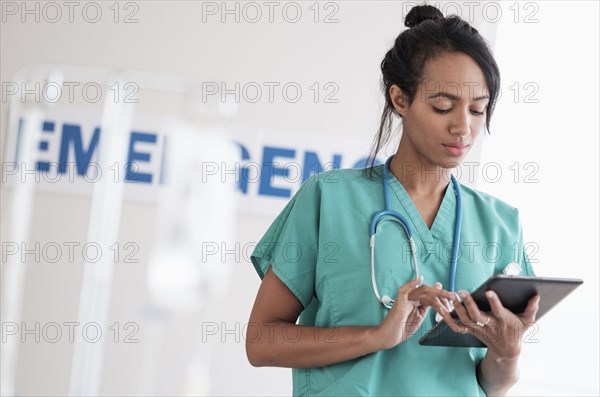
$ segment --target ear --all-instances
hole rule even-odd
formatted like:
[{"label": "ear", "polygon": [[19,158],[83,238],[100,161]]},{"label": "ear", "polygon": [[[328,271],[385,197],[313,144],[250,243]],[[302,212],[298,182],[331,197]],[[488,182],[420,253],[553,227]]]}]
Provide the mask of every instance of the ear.
[{"label": "ear", "polygon": [[392,103],[396,111],[403,117],[407,114],[409,106],[408,103],[408,99],[401,88],[394,84],[390,87],[389,92]]}]

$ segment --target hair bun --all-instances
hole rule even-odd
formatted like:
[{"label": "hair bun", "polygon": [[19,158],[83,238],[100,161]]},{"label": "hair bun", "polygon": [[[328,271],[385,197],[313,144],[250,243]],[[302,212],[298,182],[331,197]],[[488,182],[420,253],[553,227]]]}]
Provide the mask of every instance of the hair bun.
[{"label": "hair bun", "polygon": [[440,10],[433,6],[427,5],[420,5],[412,8],[406,16],[405,21],[405,27],[411,28],[422,22],[426,20],[432,20],[436,21],[445,18]]}]

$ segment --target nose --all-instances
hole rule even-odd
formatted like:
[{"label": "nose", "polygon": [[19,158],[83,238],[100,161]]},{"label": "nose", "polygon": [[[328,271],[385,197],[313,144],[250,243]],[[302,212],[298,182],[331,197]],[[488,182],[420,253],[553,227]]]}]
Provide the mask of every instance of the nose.
[{"label": "nose", "polygon": [[470,123],[471,117],[468,108],[459,112],[455,112],[455,116],[452,121],[450,128],[450,133],[454,135],[458,135],[463,136],[469,135],[471,132],[470,127]]}]

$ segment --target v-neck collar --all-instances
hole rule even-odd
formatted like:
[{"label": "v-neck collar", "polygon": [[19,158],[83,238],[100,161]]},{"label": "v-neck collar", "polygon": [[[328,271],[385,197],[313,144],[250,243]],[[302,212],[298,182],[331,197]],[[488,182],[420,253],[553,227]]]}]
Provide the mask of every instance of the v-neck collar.
[{"label": "v-neck collar", "polygon": [[[419,236],[423,242],[434,243],[439,239],[447,240],[443,237],[448,234],[446,228],[447,221],[455,213],[456,203],[456,198],[453,184],[449,182],[443,198],[433,223],[431,229],[428,228],[425,222],[405,188],[393,174],[389,171],[389,186],[394,193],[409,216]],[[392,203],[389,204],[393,207]]]}]

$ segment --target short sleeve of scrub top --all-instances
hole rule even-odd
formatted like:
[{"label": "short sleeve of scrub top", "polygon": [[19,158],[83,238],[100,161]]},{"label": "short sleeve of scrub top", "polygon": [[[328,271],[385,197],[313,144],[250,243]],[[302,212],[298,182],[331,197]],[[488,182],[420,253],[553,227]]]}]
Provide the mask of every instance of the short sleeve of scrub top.
[{"label": "short sleeve of scrub top", "polygon": [[[377,326],[385,317],[388,311],[381,306],[374,295],[370,269],[369,225],[373,215],[384,207],[382,168],[382,164],[374,168],[374,178],[368,178],[358,169],[333,170],[314,175],[305,182],[267,230],[250,257],[259,276],[263,278],[269,266],[302,303],[304,308],[298,323],[323,328],[329,342],[335,343],[337,326]],[[421,326],[411,338],[395,347],[324,367],[293,369],[293,396],[369,395],[388,396],[485,396],[477,380],[476,369],[486,352],[486,348],[459,348],[420,346],[417,340],[435,324],[435,313],[431,308]],[[456,291],[463,289],[471,292],[492,275],[501,273],[509,262],[518,262],[524,274],[535,275],[524,248],[522,230],[517,209],[496,198],[461,185],[463,208],[461,237],[456,276]],[[427,285],[439,281],[447,288],[456,212],[456,199],[453,185],[449,183],[432,227],[428,228],[408,194],[398,180],[390,173],[390,208],[408,218],[414,231],[419,268]],[[409,245],[404,230],[394,222],[383,222],[378,228],[375,260],[377,284],[381,294],[395,298],[399,287],[414,278]]]},{"label": "short sleeve of scrub top", "polygon": [[299,300],[306,309],[313,297],[315,280],[316,254],[316,246],[318,238],[320,195],[313,176],[305,182],[277,217],[260,241],[252,254],[251,258],[257,272],[262,279],[270,266],[279,279],[283,281]]}]

